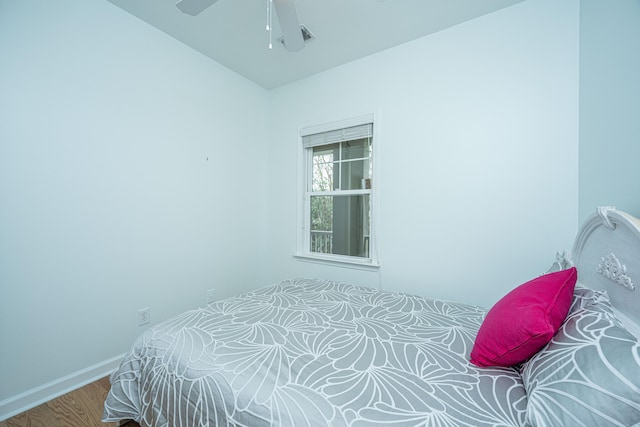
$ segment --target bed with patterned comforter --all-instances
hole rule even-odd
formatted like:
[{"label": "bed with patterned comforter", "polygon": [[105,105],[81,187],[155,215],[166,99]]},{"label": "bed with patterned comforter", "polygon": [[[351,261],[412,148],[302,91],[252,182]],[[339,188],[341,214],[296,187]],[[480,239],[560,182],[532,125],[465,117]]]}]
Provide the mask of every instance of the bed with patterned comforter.
[{"label": "bed with patterned comforter", "polygon": [[[423,426],[640,427],[640,245],[640,219],[610,207],[603,207],[585,221],[577,234],[571,254],[561,254],[547,274],[516,287],[488,311],[475,306],[319,280],[287,281],[217,302],[205,308],[189,311],[148,330],[138,339],[111,378],[112,386],[105,403],[103,421],[136,420],[144,427],[249,426]],[[509,362],[498,363],[499,367],[478,367],[469,361],[485,366],[486,347],[497,357],[509,356]],[[546,334],[553,319],[554,325],[542,344],[537,341],[541,332]]]},{"label": "bed with patterned comforter", "polygon": [[202,426],[215,425],[268,426],[368,426],[383,425],[406,426],[523,426],[527,402],[526,393],[518,370],[514,368],[479,368],[469,363],[469,355],[486,310],[475,306],[381,291],[370,288],[318,280],[294,280],[280,283],[187,312],[148,330],[137,340],[117,371],[111,376],[112,388],[105,403],[104,421],[134,419],[144,426]]}]

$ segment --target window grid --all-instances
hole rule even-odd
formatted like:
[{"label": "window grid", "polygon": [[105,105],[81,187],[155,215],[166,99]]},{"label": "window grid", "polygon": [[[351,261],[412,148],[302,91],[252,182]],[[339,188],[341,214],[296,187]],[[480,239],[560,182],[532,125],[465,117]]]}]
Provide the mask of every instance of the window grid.
[{"label": "window grid", "polygon": [[[308,242],[306,246],[311,253],[335,255],[334,234],[333,201],[337,200],[344,210],[352,216],[347,220],[349,232],[340,235],[344,249],[338,249],[338,254],[370,259],[371,195],[371,178],[373,169],[371,137],[364,139],[345,141],[337,143],[317,146],[308,149],[309,156],[307,182],[307,193],[304,201],[308,204]],[[361,155],[345,153],[349,150],[348,143],[360,142],[363,146]],[[361,174],[354,177],[350,170],[362,165]],[[361,181],[359,186],[352,181],[355,179]],[[320,183],[316,186],[316,178],[320,179]]]}]

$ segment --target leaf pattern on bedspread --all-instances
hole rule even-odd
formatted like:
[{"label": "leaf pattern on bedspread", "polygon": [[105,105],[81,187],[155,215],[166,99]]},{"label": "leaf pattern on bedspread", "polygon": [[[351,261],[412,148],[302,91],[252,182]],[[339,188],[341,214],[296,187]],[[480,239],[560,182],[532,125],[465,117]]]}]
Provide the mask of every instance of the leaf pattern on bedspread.
[{"label": "leaf pattern on bedspread", "polygon": [[526,394],[517,370],[509,368],[480,369],[470,364],[467,359],[486,310],[477,307],[327,281],[299,279],[280,283],[182,314],[147,331],[137,340],[112,378],[112,388],[105,403],[104,420],[135,419],[143,426],[205,426],[209,425],[284,426],[365,426],[373,425],[426,426],[515,426],[523,424],[526,407]]},{"label": "leaf pattern on bedspread", "polygon": [[585,289],[576,289],[573,306],[559,331],[545,347],[521,366],[521,374],[529,395],[526,419],[527,426],[537,426],[560,425],[568,427],[613,426],[617,427],[637,425],[640,421],[640,343],[616,318],[605,292]]}]

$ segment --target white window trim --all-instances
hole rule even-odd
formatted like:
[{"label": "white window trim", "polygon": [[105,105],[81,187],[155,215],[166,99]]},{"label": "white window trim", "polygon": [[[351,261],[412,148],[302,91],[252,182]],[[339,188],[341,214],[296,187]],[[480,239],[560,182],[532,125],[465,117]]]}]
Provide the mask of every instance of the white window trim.
[{"label": "white window trim", "polygon": [[[371,113],[346,119],[305,127],[299,129],[298,145],[297,226],[297,247],[294,256],[300,260],[316,262],[329,265],[369,269],[376,269],[380,267],[379,258],[379,237],[378,227],[380,211],[379,207],[380,157],[380,148],[379,115]],[[330,254],[323,254],[311,252],[309,248],[309,234],[305,228],[305,215],[310,215],[305,199],[306,190],[305,185],[307,178],[304,173],[308,170],[310,159],[302,141],[303,136],[367,124],[373,122],[373,137],[372,164],[373,162],[371,197],[370,251],[369,258]]]}]

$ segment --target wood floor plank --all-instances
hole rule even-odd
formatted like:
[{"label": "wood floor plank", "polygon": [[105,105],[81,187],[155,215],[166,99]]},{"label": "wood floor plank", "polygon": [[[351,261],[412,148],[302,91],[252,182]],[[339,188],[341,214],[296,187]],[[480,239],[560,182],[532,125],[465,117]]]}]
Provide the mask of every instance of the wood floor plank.
[{"label": "wood floor plank", "polygon": [[0,427],[115,427],[117,423],[102,423],[101,420],[104,402],[110,387],[109,379],[106,377],[52,400],[11,418],[0,422]]},{"label": "wood floor plank", "polygon": [[62,427],[81,426],[85,426],[89,427],[90,423],[90,418],[86,411],[89,408],[84,408],[75,398],[73,393],[71,393],[60,397],[46,404],[50,409],[53,412],[57,425]]},{"label": "wood floor plank", "polygon": [[44,404],[25,412],[6,421],[8,427],[58,427],[58,426],[54,413]]}]

